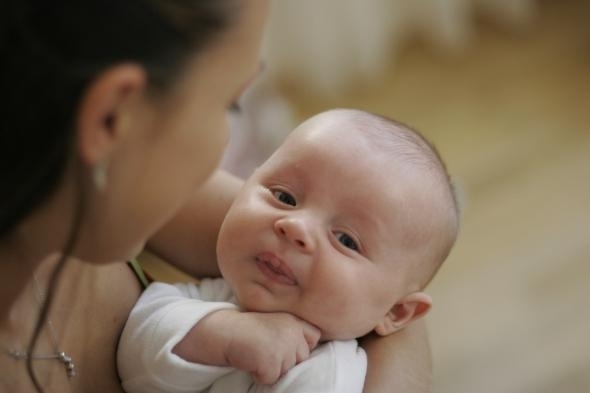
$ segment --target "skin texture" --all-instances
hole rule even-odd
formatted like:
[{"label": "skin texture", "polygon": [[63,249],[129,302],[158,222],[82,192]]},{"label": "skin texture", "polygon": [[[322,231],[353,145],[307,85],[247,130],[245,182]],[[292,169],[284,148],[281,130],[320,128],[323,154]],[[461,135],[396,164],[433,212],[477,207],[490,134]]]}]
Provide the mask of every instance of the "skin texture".
[{"label": "skin texture", "polygon": [[437,242],[419,242],[408,238],[415,228],[444,211],[441,205],[428,187],[428,174],[420,172],[385,150],[367,143],[368,135],[347,122],[346,111],[331,111],[319,115],[305,122],[294,131],[282,147],[248,179],[229,211],[221,230],[218,246],[219,264],[223,275],[233,288],[241,305],[250,311],[267,312],[289,312],[321,329],[323,340],[358,338],[377,327],[380,334],[387,335],[399,329],[429,309],[431,299],[420,291],[415,270],[423,268],[419,258],[430,257],[424,250]]},{"label": "skin texture", "polygon": [[[123,64],[107,69],[88,85],[81,101],[77,103],[75,123],[77,141],[71,160],[55,193],[22,222],[0,245],[0,344],[22,349],[27,344],[38,308],[31,274],[36,273],[43,289],[69,232],[78,183],[89,197],[87,214],[74,255],[62,272],[50,314],[60,346],[76,361],[78,376],[68,381],[62,364],[54,361],[35,362],[35,370],[44,389],[49,392],[121,392],[115,364],[116,343],[127,315],[140,293],[139,285],[130,270],[122,261],[134,254],[158,230],[148,243],[150,247],[185,269],[197,261],[202,264],[193,272],[205,274],[215,274],[215,240],[224,214],[236,190],[237,181],[219,173],[211,175],[227,137],[225,110],[244,90],[259,68],[257,55],[263,21],[266,15],[267,0],[248,0],[237,23],[216,44],[190,63],[173,90],[164,96],[154,97],[147,92],[145,71],[136,64]],[[404,386],[404,376],[389,372],[390,365],[402,363],[409,369],[430,371],[429,364],[411,357],[398,358],[397,348],[414,348],[419,352],[428,339],[420,331],[410,338],[393,335],[379,340],[381,350],[369,353],[375,361],[370,370],[371,385],[366,392],[380,391],[380,387]],[[33,391],[23,362],[16,362],[7,356],[0,356],[0,391]],[[107,170],[107,187],[99,193],[92,182],[92,167],[105,162]],[[46,331],[40,336],[38,347],[39,354],[55,350]]]},{"label": "skin texture", "polygon": [[[118,110],[110,129],[101,129],[100,111],[93,117],[94,109],[82,110],[80,123],[82,157],[90,164],[106,160],[109,166],[107,191],[94,194],[92,214],[88,219],[88,230],[84,231],[79,248],[83,257],[95,261],[100,259],[100,250],[107,248],[113,255],[105,255],[104,259],[127,257],[125,250],[135,251],[185,203],[197,187],[204,183],[216,167],[228,138],[227,109],[240,95],[259,69],[259,48],[265,14],[266,2],[257,1],[245,8],[242,17],[236,26],[222,35],[214,45],[192,61],[186,75],[165,98],[153,99],[142,88],[140,75],[120,88],[126,100],[108,113]],[[100,108],[106,94],[91,89],[84,100],[89,108]]]},{"label": "skin texture", "polygon": [[[126,316],[141,291],[129,268],[122,263],[104,265],[105,262],[123,261],[141,248],[147,239],[195,195],[195,189],[206,181],[215,169],[227,139],[226,109],[236,100],[259,70],[259,48],[268,5],[266,0],[246,1],[235,23],[188,65],[175,86],[163,96],[155,97],[148,93],[145,71],[136,64],[124,64],[112,67],[101,74],[88,86],[80,103],[75,125],[78,138],[76,156],[67,169],[62,182],[52,197],[23,222],[0,246],[0,286],[3,296],[0,305],[0,343],[21,349],[27,345],[38,307],[32,283],[32,272],[36,273],[43,288],[56,261],[56,252],[62,248],[69,230],[77,186],[82,174],[86,175],[82,181],[90,200],[74,254],[78,258],[70,261],[63,272],[50,315],[58,335],[59,347],[68,352],[76,362],[78,377],[68,381],[62,364],[55,361],[34,362],[36,373],[46,391],[120,392],[115,362],[116,343]],[[23,362],[16,362],[8,356],[0,356],[0,391],[34,391]],[[107,187],[101,191],[94,186],[91,175],[92,167],[104,161],[107,165]],[[38,353],[53,352],[51,339],[45,331],[39,339]]]},{"label": "skin texture", "polygon": [[[318,115],[299,126],[273,156],[248,179],[238,194],[223,223],[217,245],[220,269],[233,290],[243,311],[225,310],[215,312],[200,320],[175,347],[173,352],[188,361],[219,366],[231,366],[250,373],[258,384],[271,384],[296,364],[307,359],[319,340],[345,340],[360,337],[372,331],[381,336],[389,336],[425,314],[431,306],[431,298],[420,290],[420,284],[430,263],[422,263],[421,259],[435,256],[444,236],[436,231],[415,239],[410,235],[437,221],[445,222],[444,205],[433,186],[432,172],[416,170],[404,160],[369,142],[372,137],[350,121],[349,111],[335,110]],[[373,366],[383,351],[377,348],[378,341],[367,339]],[[382,373],[371,382],[384,379]]]},{"label": "skin texture", "polygon": [[[392,335],[385,337],[369,334],[359,341],[366,351],[368,359],[368,367],[363,392],[387,392],[391,391],[398,392],[427,393],[432,392],[432,368],[430,348],[428,344],[426,326],[421,318],[406,328]],[[383,367],[384,360],[388,365]]]}]

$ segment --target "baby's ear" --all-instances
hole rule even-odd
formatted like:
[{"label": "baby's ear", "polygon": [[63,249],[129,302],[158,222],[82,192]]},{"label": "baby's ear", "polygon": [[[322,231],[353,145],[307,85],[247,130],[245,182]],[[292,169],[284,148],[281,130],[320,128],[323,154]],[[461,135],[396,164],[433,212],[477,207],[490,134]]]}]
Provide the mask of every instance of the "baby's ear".
[{"label": "baby's ear", "polygon": [[412,321],[424,316],[430,309],[432,304],[432,300],[430,296],[423,292],[415,292],[406,296],[397,302],[376,326],[374,331],[381,336],[385,336],[395,332],[401,329],[407,325]]}]

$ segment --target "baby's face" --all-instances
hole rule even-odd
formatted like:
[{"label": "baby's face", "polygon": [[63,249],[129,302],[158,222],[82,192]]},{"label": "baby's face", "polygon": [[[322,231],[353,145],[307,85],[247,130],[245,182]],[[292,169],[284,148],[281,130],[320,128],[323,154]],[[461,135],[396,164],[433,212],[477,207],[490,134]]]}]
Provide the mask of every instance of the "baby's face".
[{"label": "baby's face", "polygon": [[429,214],[426,201],[420,201],[421,184],[408,169],[368,145],[363,134],[357,130],[330,129],[325,122],[305,122],[290,135],[287,141],[246,183],[226,217],[219,236],[218,255],[221,271],[234,290],[240,304],[249,311],[270,312],[289,312],[317,326],[322,332],[322,339],[347,339],[360,336],[372,330],[398,300],[411,289],[410,266],[421,256],[415,241],[407,234],[414,220],[421,220],[424,214]]}]

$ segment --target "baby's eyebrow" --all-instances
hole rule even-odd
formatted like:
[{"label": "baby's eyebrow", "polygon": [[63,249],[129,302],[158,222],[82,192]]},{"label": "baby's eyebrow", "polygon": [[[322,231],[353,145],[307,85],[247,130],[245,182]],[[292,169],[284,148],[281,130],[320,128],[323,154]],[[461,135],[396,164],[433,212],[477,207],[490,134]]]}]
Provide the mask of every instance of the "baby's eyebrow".
[{"label": "baby's eyebrow", "polygon": [[295,188],[295,191],[300,191],[301,187],[305,184],[302,175],[306,172],[301,170],[297,167],[296,163],[288,162],[281,162],[278,166],[264,176],[266,182],[288,183],[289,186]]},{"label": "baby's eyebrow", "polygon": [[363,232],[361,235],[366,238],[370,237],[373,238],[377,237],[382,231],[381,229],[383,225],[378,215],[374,214],[366,209],[361,208],[357,206],[345,208],[345,216],[348,216],[354,226],[358,226]]}]

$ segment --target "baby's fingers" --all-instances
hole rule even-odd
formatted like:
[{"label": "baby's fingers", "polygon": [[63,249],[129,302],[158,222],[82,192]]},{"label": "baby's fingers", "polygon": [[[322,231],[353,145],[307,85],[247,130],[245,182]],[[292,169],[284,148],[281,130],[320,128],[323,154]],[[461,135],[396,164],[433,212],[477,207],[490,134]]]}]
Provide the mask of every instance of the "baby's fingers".
[{"label": "baby's fingers", "polygon": [[251,373],[252,378],[257,384],[266,385],[270,385],[275,383],[281,376],[281,372],[280,368],[276,366],[267,367],[263,370],[259,370],[255,372]]},{"label": "baby's fingers", "polygon": [[310,347],[305,343],[301,342],[303,343],[297,347],[296,354],[296,364],[298,364],[303,361],[309,358],[311,351]]},{"label": "baby's fingers", "polygon": [[303,331],[304,337],[308,345],[309,351],[312,351],[317,345],[321,337],[321,331],[316,327],[302,320],[303,326]]}]

